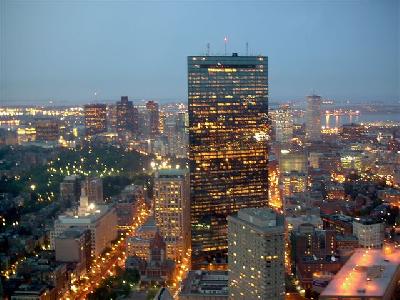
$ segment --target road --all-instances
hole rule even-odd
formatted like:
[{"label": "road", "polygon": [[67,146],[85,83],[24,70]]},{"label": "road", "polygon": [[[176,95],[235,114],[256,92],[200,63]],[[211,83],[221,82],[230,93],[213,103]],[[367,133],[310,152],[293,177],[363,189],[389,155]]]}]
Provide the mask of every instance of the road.
[{"label": "road", "polygon": [[126,232],[126,236],[120,237],[118,241],[112,246],[111,250],[98,257],[93,261],[90,269],[83,280],[71,283],[71,290],[66,292],[61,299],[69,300],[76,299],[86,299],[87,295],[95,290],[100,284],[102,280],[109,276],[115,275],[115,270],[117,266],[124,267],[127,256],[126,251],[126,237],[135,233],[136,229],[144,223],[150,213],[150,209],[143,203],[138,209],[138,213],[133,224],[132,223],[131,229]]}]

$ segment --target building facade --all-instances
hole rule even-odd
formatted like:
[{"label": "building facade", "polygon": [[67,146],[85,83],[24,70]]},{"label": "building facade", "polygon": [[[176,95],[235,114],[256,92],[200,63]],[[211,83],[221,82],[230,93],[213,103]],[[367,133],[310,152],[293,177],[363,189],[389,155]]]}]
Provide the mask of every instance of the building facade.
[{"label": "building facade", "polygon": [[285,245],[285,228],[283,215],[279,215],[268,208],[250,208],[239,210],[237,216],[228,216],[229,269],[229,299],[245,299],[249,300],[256,299],[263,299],[280,300],[285,298],[285,269],[284,265]]},{"label": "building facade", "polygon": [[35,122],[36,136],[36,141],[51,141],[55,142],[59,140],[60,136],[60,123],[58,120],[54,119],[40,119]]},{"label": "building facade", "polygon": [[160,132],[160,115],[159,106],[157,102],[152,101],[148,101],[146,104],[146,113],[147,133],[148,137],[153,138],[157,136]]},{"label": "building facade", "polygon": [[379,222],[369,219],[362,219],[356,218],[353,222],[353,234],[358,238],[359,246],[366,248],[378,248],[382,247],[384,239],[384,227],[385,229],[384,223]]},{"label": "building facade", "polygon": [[81,189],[80,178],[78,175],[69,175],[64,178],[64,179],[60,184],[60,196],[62,201],[69,203],[73,205],[76,205],[79,201]]},{"label": "building facade", "polygon": [[289,105],[282,105],[279,109],[275,111],[274,123],[275,125],[275,140],[280,143],[284,145],[289,145],[293,137],[293,115],[291,109]]},{"label": "building facade", "polygon": [[85,129],[86,131],[86,136],[90,136],[105,132],[107,131],[107,108],[106,104],[88,104],[84,106]]},{"label": "building facade", "polygon": [[87,191],[88,199],[89,203],[102,204],[104,204],[103,191],[103,182],[101,178],[98,178],[94,177],[92,178],[88,178],[86,183],[87,185]]},{"label": "building facade", "polygon": [[133,102],[129,101],[127,96],[122,96],[120,101],[116,102],[116,128],[118,133],[121,134],[125,131],[129,131],[129,132],[133,133],[137,131],[137,121],[138,123],[137,114],[137,109],[133,106]]},{"label": "building facade", "polygon": [[62,232],[59,236],[55,238],[55,255],[56,261],[61,262],[70,262],[75,263],[80,266],[76,269],[79,269],[83,273],[89,270],[89,268],[91,261],[91,233],[88,229],[80,228],[73,228]]},{"label": "building facade", "polygon": [[267,56],[245,56],[241,57],[234,53],[232,56],[188,56],[189,137],[190,182],[191,194],[191,228],[192,250],[192,268],[199,269],[212,265],[226,267],[227,239],[227,226],[226,217],[242,208],[266,206],[268,201],[268,152],[267,148],[268,124],[268,104],[267,100],[268,90],[267,75],[268,71]]}]

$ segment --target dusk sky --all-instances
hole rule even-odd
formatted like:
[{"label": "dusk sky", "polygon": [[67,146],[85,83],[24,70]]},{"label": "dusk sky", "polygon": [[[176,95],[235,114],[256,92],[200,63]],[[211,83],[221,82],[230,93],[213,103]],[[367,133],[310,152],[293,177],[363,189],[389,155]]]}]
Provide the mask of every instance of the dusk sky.
[{"label": "dusk sky", "polygon": [[321,1],[104,1],[98,0],[40,1],[0,0],[1,18],[1,104],[40,103],[53,99],[55,104],[97,102],[115,100],[126,94],[132,99],[180,100],[187,101],[187,56],[206,53],[206,43],[211,43],[211,54],[224,54],[223,36],[228,36],[228,52],[245,53],[245,43],[249,42],[249,53],[269,56],[269,77],[270,99],[274,101],[284,101],[303,98],[313,90],[327,98],[350,99],[357,101],[400,101],[400,53],[400,6],[397,0]]}]

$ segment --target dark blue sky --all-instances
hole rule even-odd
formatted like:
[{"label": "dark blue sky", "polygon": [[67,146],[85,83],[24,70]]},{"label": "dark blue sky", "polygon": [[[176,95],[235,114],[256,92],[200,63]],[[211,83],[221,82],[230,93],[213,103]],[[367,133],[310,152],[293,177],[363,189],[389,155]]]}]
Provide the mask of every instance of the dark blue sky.
[{"label": "dark blue sky", "polygon": [[185,100],[187,91],[187,77],[186,56],[205,53],[207,41],[211,43],[211,54],[224,53],[223,39],[225,35],[229,38],[228,51],[244,54],[246,41],[252,54],[261,54],[269,56],[270,99],[277,100],[301,99],[313,89],[324,96],[339,99],[394,101],[398,101],[400,93],[399,64],[400,4],[397,0],[275,1],[148,1],[55,0],[41,1],[1,0],[1,103],[42,103],[52,98],[58,103],[72,102],[81,103],[92,101],[96,90],[98,101],[116,99],[121,95],[128,95],[134,99],[150,98],[157,99]]}]

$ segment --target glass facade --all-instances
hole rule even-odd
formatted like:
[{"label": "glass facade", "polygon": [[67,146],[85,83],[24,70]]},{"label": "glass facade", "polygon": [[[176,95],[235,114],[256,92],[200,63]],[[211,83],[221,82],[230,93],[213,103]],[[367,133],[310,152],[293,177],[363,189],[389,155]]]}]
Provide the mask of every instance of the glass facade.
[{"label": "glass facade", "polygon": [[267,143],[269,131],[268,120],[268,75],[267,57],[261,56],[198,56],[188,57],[189,138],[190,150],[191,224],[192,246],[192,269],[226,267],[227,237],[227,224],[226,217],[242,208],[267,206],[268,200],[268,152]]}]

